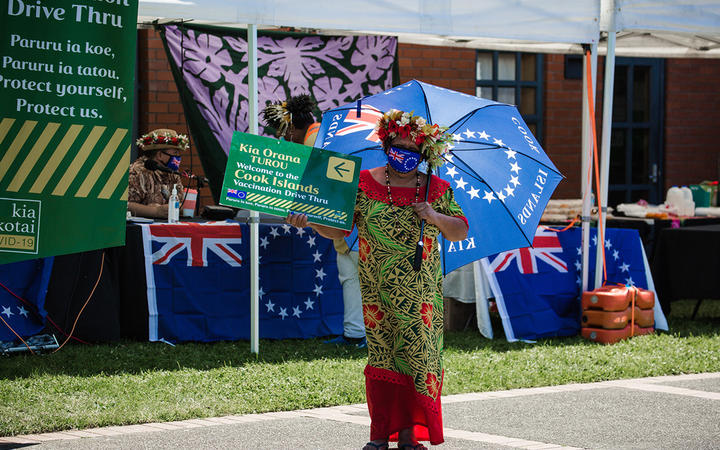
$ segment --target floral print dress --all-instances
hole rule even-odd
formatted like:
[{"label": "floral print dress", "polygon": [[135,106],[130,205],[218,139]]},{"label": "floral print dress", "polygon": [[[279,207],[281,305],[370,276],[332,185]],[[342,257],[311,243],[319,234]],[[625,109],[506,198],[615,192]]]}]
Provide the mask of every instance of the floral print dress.
[{"label": "floral print dress", "polygon": [[[435,445],[443,442],[440,398],[443,376],[443,310],[442,277],[438,247],[439,228],[426,222],[424,230],[422,264],[419,272],[412,268],[416,247],[420,234],[420,222],[411,205],[415,200],[416,188],[392,187],[392,205],[385,186],[376,181],[368,171],[361,171],[355,212],[355,221],[359,236],[359,273],[369,357],[365,371],[367,399],[371,418],[371,440],[386,438],[405,428],[414,427],[417,439],[428,440]],[[455,202],[452,189],[447,182],[432,175],[428,200],[436,212],[461,218],[467,223],[460,206]],[[419,193],[420,202],[425,198],[425,187]]]}]

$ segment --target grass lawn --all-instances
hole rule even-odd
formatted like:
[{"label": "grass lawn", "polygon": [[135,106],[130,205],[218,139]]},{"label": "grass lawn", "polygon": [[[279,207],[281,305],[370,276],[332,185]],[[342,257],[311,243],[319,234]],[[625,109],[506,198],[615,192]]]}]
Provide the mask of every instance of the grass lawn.
[{"label": "grass lawn", "polygon": [[[249,354],[249,342],[178,345],[174,347],[160,343],[123,342],[105,345],[68,345],[56,354],[0,356],[0,436],[92,427],[307,408],[364,402],[364,369],[366,353],[362,350],[326,345],[320,340],[261,341],[259,358]],[[670,332],[638,337],[610,346],[590,342],[578,337],[543,340],[535,344],[506,343],[498,318],[494,317],[496,340],[485,340],[477,331],[449,332],[445,339],[445,394],[486,391],[649,376],[720,371],[720,301],[705,301],[695,321],[689,318],[695,301],[674,302],[670,318]]]}]

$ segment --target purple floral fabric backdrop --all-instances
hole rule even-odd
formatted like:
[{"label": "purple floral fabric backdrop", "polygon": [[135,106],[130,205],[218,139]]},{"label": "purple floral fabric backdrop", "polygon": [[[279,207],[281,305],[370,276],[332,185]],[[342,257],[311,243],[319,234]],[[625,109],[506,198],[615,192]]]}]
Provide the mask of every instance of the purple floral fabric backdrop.
[{"label": "purple floral fabric backdrop", "polygon": [[[354,101],[361,97],[383,91],[393,86],[393,73],[397,52],[397,39],[393,37],[373,36],[337,36],[299,35],[294,33],[260,32],[258,38],[258,75],[259,109],[263,108],[267,101],[284,100],[290,96],[305,93],[315,98],[320,112]],[[194,137],[205,134],[199,128],[207,126],[226,156],[234,130],[248,131],[248,62],[246,35],[244,31],[174,25],[164,27],[165,41],[177,74],[181,74],[186,89],[180,89],[182,95],[192,95],[192,103],[183,98],[187,114],[188,104],[195,104],[204,124],[194,123],[193,114],[188,114]],[[258,132],[265,134],[262,120]]]}]

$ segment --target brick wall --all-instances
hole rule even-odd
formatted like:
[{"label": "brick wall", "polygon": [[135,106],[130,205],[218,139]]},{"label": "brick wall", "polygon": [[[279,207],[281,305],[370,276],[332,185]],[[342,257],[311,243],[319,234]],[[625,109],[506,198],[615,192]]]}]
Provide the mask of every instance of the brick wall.
[{"label": "brick wall", "polygon": [[429,46],[406,44],[400,44],[398,50],[398,60],[400,80],[404,82],[414,79],[473,95],[475,95],[475,50],[460,48],[445,48]]},{"label": "brick wall", "polygon": [[720,147],[717,131],[720,124],[720,61],[703,59],[667,59],[666,64],[665,154],[665,181],[666,189],[673,185],[693,184],[703,180],[718,180]]},{"label": "brick wall", "polygon": [[[564,70],[564,55],[545,55],[544,116],[544,126],[545,130],[543,148],[561,173],[566,177],[559,185],[552,198],[581,198],[581,193],[582,109],[582,99],[585,94],[582,90],[583,84],[581,79],[565,79]],[[602,123],[602,103],[603,89],[602,76],[604,68],[603,58],[599,58],[598,63],[599,68],[597,79],[598,84],[595,101],[597,141],[599,149]]]}]

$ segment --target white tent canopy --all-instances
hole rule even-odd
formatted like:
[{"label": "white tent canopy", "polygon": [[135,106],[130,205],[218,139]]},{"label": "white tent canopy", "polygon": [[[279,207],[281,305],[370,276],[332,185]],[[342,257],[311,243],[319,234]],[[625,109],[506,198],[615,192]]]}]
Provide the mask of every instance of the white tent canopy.
[{"label": "white tent canopy", "polygon": [[[487,49],[491,50],[570,54],[583,52],[580,44],[598,44],[598,54],[606,54],[606,38],[602,38],[600,31],[607,31],[610,13],[608,0],[559,0],[544,3],[533,0],[419,0],[415,2],[396,0],[375,1],[363,0],[327,2],[316,0],[307,0],[300,6],[293,0],[238,1],[216,0],[139,0],[139,22],[150,22],[156,19],[180,19],[223,26],[246,27],[249,23],[270,27],[289,26],[319,30],[329,34],[375,34],[396,35],[402,43]],[[619,56],[720,58],[720,2],[713,0],[680,1],[676,0],[617,0],[614,7],[617,35],[615,55]]]},{"label": "white tent canopy", "polygon": [[369,33],[407,36],[408,42],[413,38],[434,37],[439,39],[460,40],[482,38],[499,38],[529,41],[575,43],[591,43],[597,41],[600,10],[598,0],[555,0],[551,2],[539,2],[534,0],[418,0],[409,2],[405,0],[377,0],[329,1],[309,0],[300,3],[295,0],[241,0],[237,1],[219,0],[139,0],[140,21],[158,18],[180,18],[220,25],[244,27],[248,24],[271,26],[289,26],[330,31],[364,31]]}]

